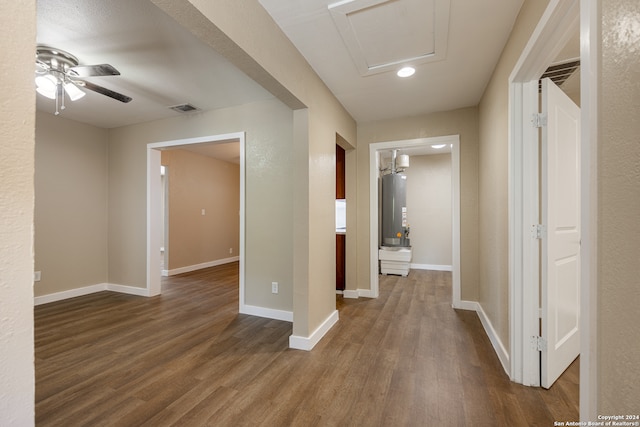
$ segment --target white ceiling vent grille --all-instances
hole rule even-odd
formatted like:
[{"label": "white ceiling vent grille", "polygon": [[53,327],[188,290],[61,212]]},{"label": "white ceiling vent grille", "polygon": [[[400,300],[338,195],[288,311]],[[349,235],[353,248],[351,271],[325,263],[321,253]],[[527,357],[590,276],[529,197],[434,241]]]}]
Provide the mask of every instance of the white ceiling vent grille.
[{"label": "white ceiling vent grille", "polygon": [[440,60],[446,57],[449,20],[450,0],[344,0],[328,6],[334,22],[357,68],[362,76],[370,75],[397,69],[401,65],[413,65]]},{"label": "white ceiling vent grille", "polygon": [[198,108],[190,104],[186,103],[187,104],[182,104],[171,106],[168,108],[170,109],[180,113],[186,113],[196,111],[198,111]]}]

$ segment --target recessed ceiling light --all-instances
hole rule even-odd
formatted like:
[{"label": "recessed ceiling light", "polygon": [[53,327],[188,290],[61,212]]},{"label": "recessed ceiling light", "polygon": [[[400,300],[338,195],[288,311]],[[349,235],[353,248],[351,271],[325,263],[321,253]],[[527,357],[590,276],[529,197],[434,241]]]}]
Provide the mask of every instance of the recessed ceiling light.
[{"label": "recessed ceiling light", "polygon": [[412,76],[415,72],[415,68],[407,66],[408,67],[404,67],[399,70],[398,69],[397,75],[400,77],[408,77]]},{"label": "recessed ceiling light", "polygon": [[444,147],[445,147],[446,144],[439,144],[435,145],[431,145],[432,148],[436,149],[440,149]]}]

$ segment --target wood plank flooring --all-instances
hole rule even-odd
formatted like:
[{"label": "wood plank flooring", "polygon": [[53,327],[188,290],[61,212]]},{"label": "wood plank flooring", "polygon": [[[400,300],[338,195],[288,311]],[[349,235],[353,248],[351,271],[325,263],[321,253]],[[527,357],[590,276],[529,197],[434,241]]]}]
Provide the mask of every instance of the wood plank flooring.
[{"label": "wood plank flooring", "polygon": [[501,426],[552,426],[554,421],[578,421],[578,365],[576,361],[550,390],[524,387],[509,382],[475,313],[451,309],[451,273],[412,270],[408,277],[380,276],[380,298],[351,300],[336,297],[341,319],[312,352],[287,349],[291,323],[238,314],[238,264],[234,263],[164,279],[162,296],[148,298],[105,292],[35,307],[36,379],[36,425],[41,426]]}]

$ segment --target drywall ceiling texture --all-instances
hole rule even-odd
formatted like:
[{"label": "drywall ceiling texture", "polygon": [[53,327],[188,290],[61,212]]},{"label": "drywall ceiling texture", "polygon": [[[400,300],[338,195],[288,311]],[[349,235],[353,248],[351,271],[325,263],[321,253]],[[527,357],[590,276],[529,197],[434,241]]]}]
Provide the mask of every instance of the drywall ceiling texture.
[{"label": "drywall ceiling texture", "polygon": [[[110,63],[120,72],[120,76],[92,77],[86,80],[132,97],[132,101],[125,104],[88,90],[84,99],[66,103],[66,109],[61,114],[68,118],[100,127],[111,128],[181,115],[167,107],[188,103],[204,111],[273,98],[271,94],[236,68],[219,54],[202,42],[147,0],[39,0],[37,7],[37,41],[69,52],[77,57],[82,65]],[[53,114],[55,101],[37,95],[37,109]]]},{"label": "drywall ceiling texture", "polygon": [[[358,122],[413,116],[477,105],[514,22],[522,1],[485,0],[479,1],[410,0],[396,1],[366,0],[341,1],[321,0],[291,1],[287,0],[259,0],[265,7],[335,95]],[[371,65],[402,59],[411,53],[395,56],[409,46],[430,27],[434,29],[436,60],[417,64],[415,74],[407,79],[398,79],[395,72],[399,66],[385,72],[363,76],[356,64],[364,61],[354,61],[347,46],[359,57],[366,57]],[[328,7],[343,13],[343,21],[334,21]],[[390,42],[406,36],[408,40],[405,45],[395,46]],[[347,25],[344,33],[356,33],[343,39],[338,28]],[[428,42],[417,47],[423,52],[431,49]],[[442,52],[440,42],[446,43],[446,50]],[[413,64],[419,61],[407,60]]]},{"label": "drywall ceiling texture", "polygon": [[598,358],[598,414],[638,414],[640,398],[640,337],[637,315],[640,304],[640,294],[638,286],[640,274],[639,256],[640,252],[640,141],[639,101],[640,97],[640,11],[637,0],[602,0],[601,4],[602,16],[602,41],[601,74],[599,78],[600,130],[598,161],[598,260]]},{"label": "drywall ceiling texture", "polygon": [[35,108],[35,94],[33,88],[33,75],[24,71],[33,69],[33,47],[35,43],[35,0],[27,0],[18,2],[0,2],[0,24],[3,29],[3,35],[0,39],[0,50],[4,65],[0,71],[0,154],[0,382],[0,426],[32,426],[34,422],[35,381],[34,377],[33,274],[34,150]]}]

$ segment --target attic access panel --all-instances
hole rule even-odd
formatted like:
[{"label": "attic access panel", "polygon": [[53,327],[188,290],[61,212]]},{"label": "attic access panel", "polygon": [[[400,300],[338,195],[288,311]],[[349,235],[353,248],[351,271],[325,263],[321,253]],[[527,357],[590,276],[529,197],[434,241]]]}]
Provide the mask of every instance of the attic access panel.
[{"label": "attic access panel", "polygon": [[363,76],[394,70],[400,65],[417,65],[446,58],[449,18],[450,0],[344,0],[327,6],[336,26],[359,72]]}]

